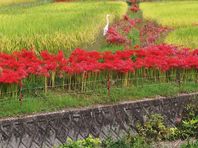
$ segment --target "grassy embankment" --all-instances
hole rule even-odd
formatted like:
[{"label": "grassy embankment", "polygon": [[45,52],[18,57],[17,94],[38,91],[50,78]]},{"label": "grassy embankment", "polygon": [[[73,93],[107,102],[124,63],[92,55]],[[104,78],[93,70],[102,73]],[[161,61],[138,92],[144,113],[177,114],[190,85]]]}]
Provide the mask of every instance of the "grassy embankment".
[{"label": "grassy embankment", "polygon": [[30,114],[40,112],[45,112],[59,110],[65,108],[84,107],[93,105],[98,104],[110,104],[122,101],[126,101],[135,100],[151,97],[162,96],[174,96],[180,93],[188,93],[197,91],[198,84],[193,82],[189,83],[190,82],[182,84],[183,85],[179,86],[173,83],[163,83],[145,84],[141,86],[131,86],[127,88],[111,88],[111,95],[109,96],[106,94],[108,93],[106,88],[100,89],[96,89],[88,93],[82,94],[69,94],[61,89],[54,91],[49,91],[47,95],[44,94],[43,91],[39,91],[33,95],[29,94],[24,96],[24,99],[22,105],[20,105],[19,100],[15,99],[1,100],[0,103],[0,117],[11,116],[17,116],[26,114]]}]

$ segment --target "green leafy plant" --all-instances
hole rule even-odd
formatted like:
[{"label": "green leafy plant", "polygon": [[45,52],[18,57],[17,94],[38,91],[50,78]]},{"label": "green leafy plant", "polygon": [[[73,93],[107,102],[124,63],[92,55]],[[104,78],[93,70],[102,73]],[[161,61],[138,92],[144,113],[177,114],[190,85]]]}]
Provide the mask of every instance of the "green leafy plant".
[{"label": "green leafy plant", "polygon": [[196,142],[189,142],[189,140],[187,144],[184,144],[180,147],[183,148],[197,148],[198,146],[198,140],[194,141]]},{"label": "green leafy plant", "polygon": [[195,116],[195,117],[189,120],[186,120],[182,121],[181,129],[179,130],[183,131],[181,133],[181,138],[184,138],[185,139],[189,137],[198,137],[198,116]]},{"label": "green leafy plant", "polygon": [[89,137],[82,140],[72,141],[74,140],[68,139],[67,138],[67,142],[59,147],[60,148],[150,148],[150,146],[146,141],[144,137],[136,136],[131,136],[130,134],[118,140],[114,140],[110,137],[103,141],[97,138],[92,138],[94,137],[90,136]]},{"label": "green leafy plant", "polygon": [[169,128],[169,134],[167,140],[172,141],[179,139],[180,139],[181,131],[176,127],[172,128]]},{"label": "green leafy plant", "polygon": [[107,138],[107,139],[103,141],[103,143],[102,147],[107,148],[149,148],[150,146],[143,137],[137,136],[133,136],[129,135],[125,137],[116,141],[112,140],[111,138]]},{"label": "green leafy plant", "polygon": [[147,143],[144,137],[138,136],[134,136],[136,137],[130,137],[130,143],[132,148],[147,148],[151,147],[149,143]]},{"label": "green leafy plant", "polygon": [[130,148],[130,146],[128,142],[124,139],[120,139],[115,141],[111,138],[110,137],[108,138],[107,139],[103,141],[103,146],[101,147],[108,148],[121,148],[119,147],[124,148]]},{"label": "green leafy plant", "polygon": [[198,110],[197,103],[191,103],[189,104],[188,104],[184,111],[182,122],[178,125],[178,129],[180,130],[180,138],[185,139],[189,137],[196,137],[197,139],[198,135]]},{"label": "green leafy plant", "polygon": [[118,140],[116,140],[116,141],[111,138],[107,138],[107,139],[103,141],[103,143],[102,147],[107,148],[149,148],[150,146],[146,141],[144,137],[138,136],[131,136],[129,133],[128,135]]},{"label": "green leafy plant", "polygon": [[118,140],[116,140],[116,141],[111,138],[107,138],[107,139],[103,141],[102,147],[107,148],[148,148],[151,146],[147,143],[146,143],[145,139],[143,137],[137,136],[133,136],[129,135],[125,137]]},{"label": "green leafy plant", "polygon": [[100,148],[101,142],[99,138],[93,138],[92,136],[88,136],[90,137],[80,140],[74,141],[70,139],[67,139],[67,140],[66,144],[61,145],[59,148]]},{"label": "green leafy plant", "polygon": [[164,122],[164,118],[161,115],[157,114],[153,114],[155,115],[151,115],[149,118],[143,125],[139,123],[138,122],[136,126],[137,128],[138,134],[142,136],[147,138],[150,141],[156,141],[165,140],[169,138],[169,135],[171,135],[171,131],[170,128],[166,127]]}]

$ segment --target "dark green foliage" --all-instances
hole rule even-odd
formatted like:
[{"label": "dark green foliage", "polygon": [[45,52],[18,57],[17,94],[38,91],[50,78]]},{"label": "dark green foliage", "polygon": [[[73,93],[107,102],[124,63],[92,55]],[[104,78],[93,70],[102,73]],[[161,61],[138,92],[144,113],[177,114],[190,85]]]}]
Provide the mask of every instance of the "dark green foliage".
[{"label": "dark green foliage", "polygon": [[133,46],[140,45],[140,33],[138,29],[135,28],[131,29],[131,31],[129,33],[128,37],[131,41],[131,45]]},{"label": "dark green foliage", "polygon": [[103,141],[103,146],[101,147],[108,148],[149,148],[150,146],[146,141],[144,137],[138,136],[133,136],[129,135],[119,140],[115,141],[114,141],[110,138],[106,139],[108,140]]},{"label": "dark green foliage", "polygon": [[183,148],[198,148],[198,140],[194,142],[189,142],[189,140],[187,144],[184,144],[180,147]]},{"label": "dark green foliage", "polygon": [[198,138],[198,104],[196,103],[191,104],[193,103],[190,104],[185,108],[182,121],[178,126],[178,128],[180,132],[180,138],[185,139],[189,137],[194,137]]},{"label": "dark green foliage", "polygon": [[182,120],[173,128],[168,128],[170,127],[165,126],[164,119],[161,115],[157,114],[151,115],[145,123],[143,124],[138,123],[137,126],[137,128],[138,134],[144,137],[149,141],[153,141],[170,140],[184,139],[191,138],[193,137],[198,138],[198,104],[196,103],[192,103],[188,105],[187,106],[184,111]]},{"label": "dark green foliage", "polygon": [[158,114],[153,114],[155,115],[151,115],[149,118],[143,125],[139,123],[137,124],[137,128],[138,134],[142,136],[147,138],[150,141],[157,141],[164,140],[168,139],[168,138],[171,133],[171,132],[170,128],[166,127],[164,122],[164,118],[160,115]]},{"label": "dark green foliage", "polygon": [[66,144],[64,144],[58,148],[99,148],[101,144],[101,143],[100,139],[96,138],[91,137],[93,136],[89,136],[88,138],[81,140],[73,141],[70,139],[68,139]]},{"label": "dark green foliage", "polygon": [[97,138],[92,138],[94,137],[90,136],[88,138],[81,140],[73,141],[70,139],[68,139],[66,144],[61,145],[59,148],[150,148],[150,145],[145,142],[146,140],[142,137],[137,136],[133,137],[130,135],[127,136],[123,138],[118,140],[114,140],[111,138],[107,138],[107,139],[103,141],[99,141],[101,140]]}]

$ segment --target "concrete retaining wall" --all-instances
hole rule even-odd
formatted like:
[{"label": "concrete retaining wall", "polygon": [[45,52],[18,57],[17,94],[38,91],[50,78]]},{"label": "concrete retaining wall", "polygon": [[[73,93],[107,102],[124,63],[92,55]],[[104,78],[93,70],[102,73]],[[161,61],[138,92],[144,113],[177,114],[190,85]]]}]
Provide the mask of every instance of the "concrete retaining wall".
[{"label": "concrete retaining wall", "polygon": [[151,99],[142,101],[127,102],[114,105],[101,106],[84,109],[65,110],[58,112],[28,116],[20,118],[16,118],[0,119],[0,147],[11,148],[44,148],[53,147],[54,145],[58,145],[65,142],[68,137],[69,137],[75,140],[81,138],[85,138],[90,134],[96,137],[99,137],[103,139],[109,136],[116,138],[118,138],[130,131],[131,133],[135,133],[135,126],[137,121],[144,122],[148,114],[153,114],[157,113],[162,114],[165,118],[168,125],[175,124],[176,118],[180,116],[186,104],[198,98],[198,94],[191,94],[189,95],[183,95],[175,97],[155,99]]}]

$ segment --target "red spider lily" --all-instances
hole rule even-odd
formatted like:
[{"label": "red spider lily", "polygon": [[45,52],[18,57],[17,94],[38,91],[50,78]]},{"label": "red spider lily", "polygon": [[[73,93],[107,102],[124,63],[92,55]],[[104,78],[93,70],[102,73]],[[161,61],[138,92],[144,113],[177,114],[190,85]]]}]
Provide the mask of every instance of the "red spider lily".
[{"label": "red spider lily", "polygon": [[17,83],[21,82],[21,80],[25,78],[26,74],[25,71],[21,70],[23,69],[18,69],[17,71],[9,69],[3,69],[3,71],[1,73],[0,79],[0,83],[9,84],[19,84]]},{"label": "red spider lily", "polygon": [[56,71],[56,70],[58,67],[58,62],[56,58],[56,55],[54,55],[47,52],[49,51],[42,51],[41,54],[42,59],[43,59],[42,63],[43,63],[45,68],[49,71]]},{"label": "red spider lily", "polygon": [[132,50],[125,50],[121,51],[116,51],[115,56],[116,57],[119,59],[123,60],[127,60],[131,58],[131,57],[134,53],[136,51]]},{"label": "red spider lily", "polygon": [[131,2],[132,4],[137,3],[137,0],[131,0]]},{"label": "red spider lily", "polygon": [[102,57],[99,52],[94,51],[88,52],[84,50],[77,48],[78,49],[74,50],[69,58],[69,64],[66,68],[65,66],[65,70],[69,72],[70,74],[75,73],[82,73],[86,71],[91,71],[96,72],[100,70],[100,66],[99,61]]},{"label": "red spider lily", "polygon": [[140,10],[137,4],[136,4],[132,5],[133,6],[129,9],[133,12],[138,12]]},{"label": "red spider lily", "polygon": [[130,19],[128,15],[124,15],[123,19],[127,21]]},{"label": "red spider lily", "polygon": [[125,45],[123,46],[127,49],[129,49],[133,46],[131,46],[132,43],[128,37],[129,34],[135,26],[137,29],[137,26],[136,25],[141,22],[141,19],[135,18],[136,19],[131,19],[128,15],[124,15],[122,20],[121,20],[117,23],[115,24],[111,27],[110,28],[107,34],[106,39],[107,42],[113,44],[120,44]]},{"label": "red spider lily", "polygon": [[125,14],[124,19],[126,22],[127,20],[130,25],[130,27],[133,27],[137,24],[135,23],[140,23],[140,19],[132,19],[128,16],[126,15]]},{"label": "red spider lily", "polygon": [[135,70],[134,69],[134,65],[133,61],[129,60],[131,59],[125,60],[116,59],[113,64],[114,64],[113,67],[114,69],[113,70],[118,72],[125,73],[130,72],[134,72]]},{"label": "red spider lily", "polygon": [[40,75],[49,76],[47,69],[44,68],[42,64],[42,62],[37,56],[33,50],[26,50],[24,49],[20,52],[15,52],[14,55],[19,62],[20,63],[21,63],[22,68],[26,71],[28,75]]},{"label": "red spider lily", "polygon": [[[157,40],[158,39],[162,36],[168,33],[171,29],[166,27],[159,26],[158,24],[148,21],[147,21],[145,25],[140,29],[140,39],[143,47],[150,46],[150,45],[154,45]],[[141,20],[136,20],[139,21],[141,22]]]},{"label": "red spider lily", "polygon": [[[111,78],[111,74],[118,75],[121,73],[125,76],[126,83],[128,78],[128,73],[136,73],[138,70],[138,76],[141,77],[147,75],[154,75],[151,71],[157,71],[161,73],[167,74],[167,72],[176,73],[174,72],[180,70],[180,73],[187,76],[187,71],[198,71],[198,49],[193,51],[187,48],[183,48],[171,45],[161,44],[163,45],[159,45],[151,46],[137,50],[129,50],[117,51],[113,53],[109,51],[104,52],[90,51],[83,50],[78,48],[72,52],[68,59],[65,58],[63,52],[61,51],[57,54],[52,54],[45,51],[41,52],[40,55],[36,55],[33,50],[23,50],[19,52],[14,52],[12,55],[8,54],[0,53],[0,84],[10,84],[8,85],[16,84],[22,86],[22,81],[32,76],[43,76],[44,78],[49,77],[48,79],[55,84],[56,79],[57,75],[53,75],[52,73],[59,74],[58,77],[61,77],[63,80],[63,89],[64,87],[64,80],[67,79],[66,75],[72,76],[72,80],[75,82],[79,82],[79,77],[83,77],[80,79],[82,82],[88,77],[88,73],[101,73],[105,72],[105,77]],[[82,90],[84,89],[85,85],[83,83]],[[53,86],[53,85],[46,83],[44,84]]]},{"label": "red spider lily", "polygon": [[121,35],[121,34],[117,32],[115,28],[111,27],[110,27],[108,31],[107,36],[106,38],[107,42],[112,44],[113,43],[118,44],[122,44],[126,42],[126,38]]}]

